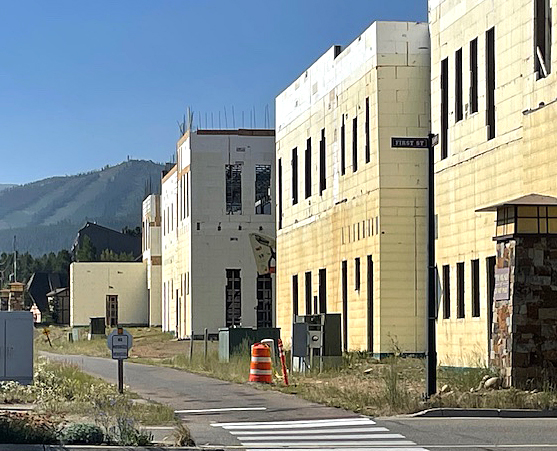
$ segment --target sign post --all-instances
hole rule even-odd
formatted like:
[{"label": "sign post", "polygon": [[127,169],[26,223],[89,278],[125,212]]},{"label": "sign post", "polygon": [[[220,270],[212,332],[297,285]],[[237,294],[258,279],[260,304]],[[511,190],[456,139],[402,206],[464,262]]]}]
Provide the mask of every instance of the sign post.
[{"label": "sign post", "polygon": [[122,327],[118,326],[117,329],[113,330],[108,337],[107,342],[107,346],[112,352],[112,358],[118,360],[118,389],[119,393],[123,393],[123,360],[128,358],[128,351],[131,349],[133,340],[131,334],[123,329]]},{"label": "sign post", "polygon": [[427,302],[427,314],[426,331],[427,341],[426,358],[427,362],[426,373],[426,393],[427,399],[437,392],[437,378],[436,325],[437,302],[436,293],[435,243],[435,222],[434,199],[434,147],[439,143],[439,135],[430,133],[424,138],[398,137],[391,137],[391,148],[421,148],[428,149],[428,238],[427,242],[428,254],[428,279]]}]

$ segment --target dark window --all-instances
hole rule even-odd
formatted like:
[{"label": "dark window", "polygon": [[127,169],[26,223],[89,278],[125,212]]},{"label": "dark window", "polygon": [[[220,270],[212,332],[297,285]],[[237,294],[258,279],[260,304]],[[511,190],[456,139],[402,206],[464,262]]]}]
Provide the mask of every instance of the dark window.
[{"label": "dark window", "polygon": [[487,323],[488,329],[487,328],[488,344],[488,356],[491,352],[491,342],[493,330],[493,308],[494,298],[495,278],[495,274],[496,256],[491,256],[486,258],[487,286],[487,315],[488,319]]},{"label": "dark window", "polygon": [[353,120],[353,125],[352,146],[352,150],[353,168],[353,172],[356,172],[358,168],[358,162],[357,141],[357,118],[356,116]]},{"label": "dark window", "polygon": [[370,112],[369,101],[369,97],[366,98],[365,123],[365,159],[366,163],[369,163],[371,158],[370,152],[370,148],[369,125],[369,120]]},{"label": "dark window", "polygon": [[305,314],[308,315],[312,313],[312,276],[311,272],[306,272],[305,275]]},{"label": "dark window", "polygon": [[463,101],[462,66],[462,49],[458,49],[455,54],[455,121],[457,122],[463,119]]},{"label": "dark window", "polygon": [[342,312],[343,334],[343,347],[344,351],[348,351],[348,292],[347,267],[347,261],[342,261]]},{"label": "dark window", "polygon": [[226,276],[227,282],[225,290],[226,327],[231,327],[241,325],[241,286],[240,269],[226,269]]},{"label": "dark window", "polygon": [[476,37],[475,39],[470,42],[470,108],[470,112],[473,113],[478,112],[478,41]]},{"label": "dark window", "polygon": [[444,265],[443,268],[443,318],[446,319],[450,318],[450,265]]},{"label": "dark window", "polygon": [[373,304],[373,262],[372,255],[368,255],[367,258],[367,342],[369,352],[373,352],[373,317],[374,313]]},{"label": "dark window", "polygon": [[305,198],[311,197],[312,191],[311,163],[312,155],[311,138],[308,138],[305,153]]},{"label": "dark window", "polygon": [[282,229],[282,190],[282,161],[280,158],[278,161],[278,229]]},{"label": "dark window", "polygon": [[293,315],[298,315],[299,298],[298,293],[298,275],[293,275],[292,278],[292,305]]},{"label": "dark window", "polygon": [[319,272],[319,313],[327,313],[327,297],[326,274],[326,269],[320,269]]},{"label": "dark window", "polygon": [[242,188],[241,184],[242,180],[242,164],[225,164],[226,180],[226,214],[242,214]]},{"label": "dark window", "polygon": [[255,214],[262,214],[271,215],[271,165],[255,165]]},{"label": "dark window", "polygon": [[345,155],[345,128],[344,113],[342,116],[341,134],[340,139],[341,143],[341,175],[345,175],[346,156]]},{"label": "dark window", "polygon": [[325,129],[322,129],[321,133],[320,150],[320,195],[326,188],[326,148]]},{"label": "dark window", "polygon": [[448,157],[448,58],[445,58],[441,63],[441,159],[444,159]]},{"label": "dark window", "polygon": [[265,274],[261,275],[257,275],[257,328],[265,328],[272,327],[272,279],[270,274]]},{"label": "dark window", "polygon": [[494,28],[492,28],[486,32],[486,67],[487,71],[486,76],[486,114],[487,136],[488,140],[495,138],[496,134],[495,121],[495,32]]},{"label": "dark window", "polygon": [[480,301],[479,266],[479,259],[475,259],[471,261],[471,275],[472,309],[472,317],[480,317]]},{"label": "dark window", "polygon": [[534,0],[534,51],[535,71],[538,79],[547,77],[551,71],[551,45],[552,35],[551,30],[552,22],[551,15],[552,11],[550,7],[550,0]]},{"label": "dark window", "polygon": [[457,318],[465,318],[465,302],[464,298],[465,294],[464,279],[464,263],[460,261],[457,265]]},{"label": "dark window", "polygon": [[291,162],[292,170],[292,203],[293,205],[297,204],[298,200],[298,161],[297,148],[292,149],[292,158]]},{"label": "dark window", "polygon": [[355,266],[354,267],[354,272],[355,270],[354,276],[355,290],[358,291],[360,290],[360,259],[358,256],[354,261]]}]

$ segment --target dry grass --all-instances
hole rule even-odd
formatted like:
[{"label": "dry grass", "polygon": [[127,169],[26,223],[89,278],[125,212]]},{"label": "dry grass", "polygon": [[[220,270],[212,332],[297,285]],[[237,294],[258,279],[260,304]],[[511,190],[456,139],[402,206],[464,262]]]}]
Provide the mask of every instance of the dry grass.
[{"label": "dry grass", "polygon": [[[439,394],[426,401],[423,396],[425,384],[425,368],[423,360],[392,357],[380,362],[364,353],[346,353],[341,368],[328,370],[321,373],[290,374],[290,387],[285,387],[279,374],[281,368],[275,368],[275,381],[271,386],[261,385],[265,389],[275,389],[288,393],[294,393],[308,400],[373,416],[412,413],[430,407],[474,408],[518,408],[557,409],[557,391],[551,386],[540,392],[531,392],[515,390],[487,390],[478,388],[483,377],[496,375],[493,371],[485,368],[440,368],[438,372],[438,387],[448,385],[447,393]],[[130,328],[135,343],[130,353],[130,361],[177,368],[233,382],[244,382],[248,380],[250,356],[247,346],[240,354],[231,356],[230,362],[220,362],[218,358],[218,342],[209,342],[209,352],[205,359],[203,342],[195,340],[193,356],[190,362],[190,342],[174,340],[171,335],[163,333],[157,328]],[[84,341],[69,343],[67,337],[69,331],[52,328],[52,349],[43,337],[37,339],[38,348],[55,352],[107,356],[106,340]]]}]

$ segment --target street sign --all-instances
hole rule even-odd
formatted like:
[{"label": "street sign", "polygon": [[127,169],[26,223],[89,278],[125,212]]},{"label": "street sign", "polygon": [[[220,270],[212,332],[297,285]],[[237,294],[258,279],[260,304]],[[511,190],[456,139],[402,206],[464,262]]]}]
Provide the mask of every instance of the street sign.
[{"label": "street sign", "polygon": [[391,137],[391,148],[429,148],[429,138],[405,137]]},{"label": "street sign", "polygon": [[122,328],[119,328],[112,331],[108,337],[107,342],[107,346],[112,352],[112,359],[127,359],[129,350],[132,346],[133,339],[130,333],[126,331]]}]

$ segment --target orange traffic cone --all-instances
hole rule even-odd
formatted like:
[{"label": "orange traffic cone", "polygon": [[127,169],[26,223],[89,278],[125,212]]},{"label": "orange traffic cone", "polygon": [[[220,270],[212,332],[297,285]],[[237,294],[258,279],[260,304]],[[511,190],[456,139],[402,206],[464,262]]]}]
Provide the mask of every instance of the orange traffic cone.
[{"label": "orange traffic cone", "polygon": [[272,368],[270,348],[266,345],[259,343],[255,343],[252,347],[249,382],[255,382],[272,383]]}]

